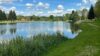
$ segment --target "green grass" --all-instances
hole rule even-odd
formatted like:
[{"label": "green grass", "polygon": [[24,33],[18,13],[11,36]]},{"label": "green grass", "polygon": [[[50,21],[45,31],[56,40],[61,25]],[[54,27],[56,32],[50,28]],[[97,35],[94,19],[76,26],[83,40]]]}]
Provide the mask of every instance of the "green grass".
[{"label": "green grass", "polygon": [[59,33],[52,35],[38,35],[31,38],[27,38],[25,39],[22,37],[17,37],[13,39],[12,39],[8,42],[4,42],[0,43],[0,56],[39,56],[44,52],[48,51],[49,47],[51,46],[55,46],[64,41],[65,40],[66,40],[68,39],[63,37],[65,36],[63,36]]},{"label": "green grass", "polygon": [[[81,26],[82,32],[74,39],[65,41],[54,47],[50,48],[48,52],[44,53],[44,55],[42,56],[100,56],[100,20],[95,20],[97,21],[89,22],[85,22],[81,24]],[[96,26],[98,27],[95,27]]]}]

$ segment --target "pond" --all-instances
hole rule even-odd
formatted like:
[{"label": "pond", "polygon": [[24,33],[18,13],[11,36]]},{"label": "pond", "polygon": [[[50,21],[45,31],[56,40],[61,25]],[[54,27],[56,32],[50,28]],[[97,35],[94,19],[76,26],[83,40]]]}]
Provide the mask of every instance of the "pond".
[{"label": "pond", "polygon": [[0,40],[3,40],[15,38],[17,36],[21,36],[26,38],[27,37],[36,36],[34,35],[43,34],[56,34],[56,32],[59,32],[68,38],[76,38],[74,37],[78,35],[78,33],[72,33],[70,25],[70,23],[66,22],[58,21],[60,22],[52,22],[46,21],[48,22],[42,21],[33,21],[35,22],[31,22],[19,23],[13,23],[7,24],[9,23],[5,24],[0,24]]}]

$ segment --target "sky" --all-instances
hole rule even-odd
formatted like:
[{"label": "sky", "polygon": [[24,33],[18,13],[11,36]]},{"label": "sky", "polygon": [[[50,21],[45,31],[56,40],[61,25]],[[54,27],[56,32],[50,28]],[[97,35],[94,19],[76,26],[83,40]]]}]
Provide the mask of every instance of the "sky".
[{"label": "sky", "polygon": [[10,10],[15,10],[17,15],[21,15],[28,16],[33,15],[42,16],[46,16],[53,15],[58,16],[63,15],[67,13],[71,13],[72,10],[80,10],[85,9],[83,8],[89,9],[92,3],[94,5],[95,4],[97,0],[0,0],[0,9],[1,9],[7,13],[9,13]]}]

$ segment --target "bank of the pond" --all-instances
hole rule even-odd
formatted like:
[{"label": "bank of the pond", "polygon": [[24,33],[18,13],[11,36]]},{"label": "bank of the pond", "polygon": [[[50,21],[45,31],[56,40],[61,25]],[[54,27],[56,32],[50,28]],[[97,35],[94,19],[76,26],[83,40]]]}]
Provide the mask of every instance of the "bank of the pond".
[{"label": "bank of the pond", "polygon": [[[0,21],[0,23],[22,23],[33,22],[37,22],[38,21],[39,23],[38,19],[37,21],[32,20],[30,21],[25,21],[15,20],[13,21],[9,20],[5,20],[7,21]],[[51,21],[47,20],[49,21],[41,21],[44,22],[70,22],[70,20],[62,21]]]},{"label": "bank of the pond", "polygon": [[11,40],[8,41],[10,42],[5,42],[7,43],[3,42],[1,43],[0,46],[0,56],[41,56],[42,53],[47,52],[51,45],[52,46],[56,46],[60,43],[67,40],[67,38],[66,38],[59,33],[52,35],[39,35],[29,38],[26,39],[21,37],[17,37]]},{"label": "bank of the pond", "polygon": [[85,22],[80,25],[82,30],[83,30],[76,38],[72,40],[68,40],[60,43],[58,46],[52,47],[50,48],[48,52],[44,53],[44,55],[42,56],[100,56],[100,20],[94,20],[96,21],[89,22]]},{"label": "bank of the pond", "polygon": [[0,23],[18,23],[29,22],[34,22],[32,21],[23,21],[15,20],[13,21],[10,20],[6,21],[0,21]]}]

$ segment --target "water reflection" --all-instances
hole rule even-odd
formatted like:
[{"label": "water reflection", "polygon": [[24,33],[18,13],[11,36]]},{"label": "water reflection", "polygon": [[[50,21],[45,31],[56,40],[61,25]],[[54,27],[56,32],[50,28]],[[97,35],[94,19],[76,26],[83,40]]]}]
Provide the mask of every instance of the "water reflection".
[{"label": "water reflection", "polygon": [[11,28],[10,31],[11,34],[15,34],[16,32],[16,28]]},{"label": "water reflection", "polygon": [[[61,22],[63,21],[59,22],[61,21],[57,22],[45,22],[41,21],[43,22],[39,21],[41,22],[32,22],[22,23],[18,23],[4,24],[0,24],[0,38],[7,39],[13,38],[17,36],[29,37],[40,34],[54,34],[59,31],[60,33],[69,38],[76,38],[74,37],[78,34],[77,33],[73,33],[72,34],[71,29],[75,27],[71,24],[70,26],[70,23],[66,22]],[[73,29],[72,31],[74,32]]]},{"label": "water reflection", "polygon": [[74,35],[75,32],[76,34],[78,30],[80,30],[79,24],[78,24],[75,22],[70,22],[71,30]]},{"label": "water reflection", "polygon": [[6,33],[6,29],[0,29],[0,35],[2,35]]},{"label": "water reflection", "polygon": [[10,26],[9,30],[11,34],[15,34],[16,32],[16,23],[11,23],[9,24]]}]

